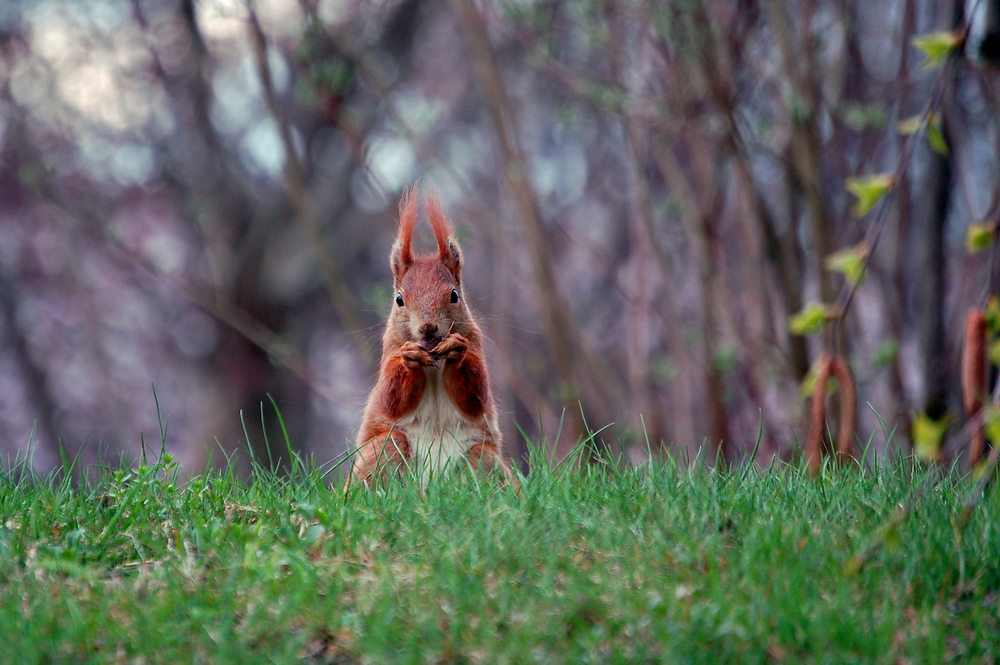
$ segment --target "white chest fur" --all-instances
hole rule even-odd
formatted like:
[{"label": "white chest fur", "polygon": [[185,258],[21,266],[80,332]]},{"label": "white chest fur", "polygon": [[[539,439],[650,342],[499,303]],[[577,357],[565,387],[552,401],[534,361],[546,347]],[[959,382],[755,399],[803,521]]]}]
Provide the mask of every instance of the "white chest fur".
[{"label": "white chest fur", "polygon": [[408,438],[413,456],[412,462],[418,473],[426,479],[432,472],[436,474],[446,465],[463,456],[473,444],[482,439],[481,425],[469,421],[458,409],[449,397],[444,387],[441,368],[426,369],[427,381],[424,392],[415,410],[399,421],[396,425]]}]

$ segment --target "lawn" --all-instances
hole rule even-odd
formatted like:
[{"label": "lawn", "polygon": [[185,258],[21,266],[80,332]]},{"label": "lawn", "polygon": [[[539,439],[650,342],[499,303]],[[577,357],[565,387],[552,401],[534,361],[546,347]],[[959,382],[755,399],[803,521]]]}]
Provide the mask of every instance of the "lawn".
[{"label": "lawn", "polygon": [[299,461],[278,473],[258,463],[248,479],[224,468],[184,480],[168,456],[146,467],[104,469],[83,479],[31,478],[11,470],[0,482],[0,616],[6,640],[2,662],[25,663],[362,663],[557,663],[672,662],[680,663],[865,662],[903,663],[996,662],[1000,657],[1000,500],[991,488],[963,522],[962,507],[976,492],[971,480],[905,463],[869,472],[829,468],[816,480],[796,468],[720,473],[663,462],[631,469],[605,463],[585,468],[552,469],[539,460],[516,494],[458,473],[433,478],[425,488],[403,480],[345,497],[323,470]]}]

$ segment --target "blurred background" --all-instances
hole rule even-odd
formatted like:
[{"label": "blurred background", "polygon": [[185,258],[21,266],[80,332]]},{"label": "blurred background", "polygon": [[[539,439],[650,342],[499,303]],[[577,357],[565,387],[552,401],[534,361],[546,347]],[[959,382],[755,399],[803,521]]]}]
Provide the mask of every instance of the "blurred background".
[{"label": "blurred background", "polygon": [[937,0],[670,0],[452,0],[13,0],[0,4],[0,445],[7,461],[28,458],[39,473],[77,457],[83,465],[167,448],[191,472],[264,447],[263,425],[277,457],[285,449],[272,397],[296,450],[326,463],[350,447],[376,367],[382,323],[393,305],[388,261],[400,192],[416,180],[437,189],[466,253],[466,291],[485,331],[508,451],[520,460],[528,437],[559,456],[589,428],[611,447],[637,460],[663,450],[744,460],[762,432],[757,461],[796,458],[809,406],[799,387],[822,348],[821,338],[790,335],[788,319],[810,302],[832,302],[844,279],[823,266],[826,256],[862,241],[870,221],[853,216],[845,178],[895,170],[906,141],[897,126],[934,103],[946,152],[917,141],[864,281],[844,321],[844,351],[858,376],[861,410],[858,434],[870,457],[908,453],[913,414],[961,413],[957,357],[965,311],[996,288],[990,253],[967,254],[966,228],[994,218],[998,207],[998,92],[989,25],[973,34],[963,56],[932,72],[912,44],[914,35],[962,29],[964,4]]}]

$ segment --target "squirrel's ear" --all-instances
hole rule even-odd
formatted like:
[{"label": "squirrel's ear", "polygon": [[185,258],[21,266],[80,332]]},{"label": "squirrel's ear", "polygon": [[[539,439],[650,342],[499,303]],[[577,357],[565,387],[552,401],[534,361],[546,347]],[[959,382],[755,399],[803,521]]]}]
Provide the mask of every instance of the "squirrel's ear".
[{"label": "squirrel's ear", "polygon": [[412,240],[417,217],[417,196],[415,187],[410,187],[403,191],[399,206],[400,220],[398,235],[391,252],[391,265],[394,277],[397,283],[401,280],[405,273],[413,263]]},{"label": "squirrel's ear", "polygon": [[451,273],[457,282],[461,283],[461,274],[462,260],[461,251],[455,239],[449,222],[442,208],[439,200],[433,190],[427,190],[426,206],[430,223],[437,241],[439,259]]}]

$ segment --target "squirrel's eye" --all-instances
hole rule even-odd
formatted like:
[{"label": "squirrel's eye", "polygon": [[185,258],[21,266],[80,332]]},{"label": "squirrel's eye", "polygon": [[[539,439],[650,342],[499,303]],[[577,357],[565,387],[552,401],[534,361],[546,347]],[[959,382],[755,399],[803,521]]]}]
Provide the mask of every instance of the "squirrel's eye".
[{"label": "squirrel's eye", "polygon": [[404,300],[401,293],[397,293],[395,300],[397,306],[402,307],[404,306]]},{"label": "squirrel's eye", "polygon": [[459,300],[459,294],[457,290],[453,289],[451,293],[450,302],[454,304],[458,302]]}]

